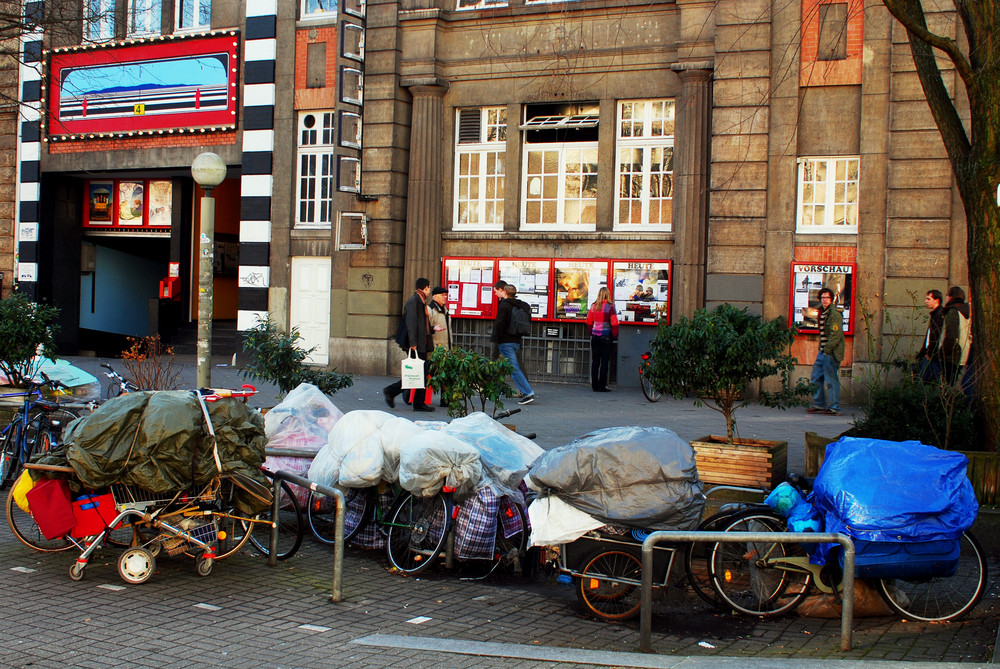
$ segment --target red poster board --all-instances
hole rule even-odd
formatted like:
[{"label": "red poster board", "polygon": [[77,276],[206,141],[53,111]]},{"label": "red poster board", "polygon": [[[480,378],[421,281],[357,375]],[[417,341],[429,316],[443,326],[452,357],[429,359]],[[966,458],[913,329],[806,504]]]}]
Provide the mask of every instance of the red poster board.
[{"label": "red poster board", "polygon": [[552,304],[552,261],[548,259],[514,258],[512,259],[498,259],[499,278],[517,287],[517,297],[531,306],[532,311],[531,316],[533,320],[550,320]]},{"label": "red poster board", "polygon": [[123,179],[119,180],[94,180],[85,182],[83,210],[83,228],[116,228],[143,228],[169,230],[172,222],[172,181],[167,179]]},{"label": "red poster board", "polygon": [[630,260],[626,261],[612,261],[612,296],[621,323],[657,325],[662,318],[670,323],[670,307],[672,291],[672,260]]},{"label": "red poster board", "polygon": [[237,123],[237,97],[239,76],[238,35],[234,30],[206,37],[176,38],[147,38],[131,44],[121,43],[92,48],[69,47],[51,50],[48,61],[47,134],[51,140],[143,134],[172,134],[194,129],[233,130]]},{"label": "red poster board", "polygon": [[477,318],[495,318],[495,301],[492,287],[497,279],[496,260],[489,258],[445,257],[442,264],[443,273],[442,284],[448,291],[448,309],[451,316]]},{"label": "red poster board", "polygon": [[855,278],[857,274],[857,263],[805,263],[793,262],[791,266],[791,280],[789,321],[796,324],[800,333],[818,333],[819,290],[827,287],[834,293],[834,305],[842,309],[844,314],[844,333],[852,336],[854,332],[854,296],[856,289]]}]

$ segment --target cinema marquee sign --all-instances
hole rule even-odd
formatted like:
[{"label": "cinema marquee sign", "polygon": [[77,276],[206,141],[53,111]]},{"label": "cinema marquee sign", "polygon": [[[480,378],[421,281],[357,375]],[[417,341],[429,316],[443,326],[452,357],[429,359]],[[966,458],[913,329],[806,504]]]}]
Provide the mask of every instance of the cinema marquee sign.
[{"label": "cinema marquee sign", "polygon": [[105,45],[94,45],[54,49],[48,53],[46,84],[47,112],[46,116],[47,138],[51,141],[206,132],[235,129],[237,122],[238,58],[239,34],[235,31],[221,31],[193,37],[164,36]]}]

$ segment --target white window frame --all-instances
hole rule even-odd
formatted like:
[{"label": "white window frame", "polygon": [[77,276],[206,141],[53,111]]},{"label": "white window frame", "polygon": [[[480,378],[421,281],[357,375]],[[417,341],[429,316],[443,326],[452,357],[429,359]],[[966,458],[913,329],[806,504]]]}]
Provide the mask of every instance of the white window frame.
[{"label": "white window frame", "polygon": [[[480,114],[480,133],[478,142],[459,142],[459,121],[462,110],[456,108],[455,125],[456,146],[455,150],[453,220],[455,230],[499,231],[503,229],[504,207],[506,187],[506,134],[508,129],[505,107],[483,107],[478,110]],[[477,211],[476,221],[461,221],[462,204]],[[477,174],[463,174],[463,167],[466,162],[478,162]],[[488,174],[486,168],[491,162],[494,166],[499,163],[504,168]],[[487,212],[491,207],[495,212],[494,223],[485,222]],[[490,179],[494,179],[493,198],[487,195]],[[462,197],[464,193],[470,192],[474,188],[477,197]]]},{"label": "white window frame", "polygon": [[127,0],[127,36],[134,37],[160,35],[162,31],[162,0]]},{"label": "white window frame", "polygon": [[[337,189],[337,157],[335,153],[337,139],[336,112],[332,110],[299,111],[297,126],[296,180],[295,185],[295,228],[330,229],[336,219],[333,196]],[[305,121],[312,114],[317,122],[312,128],[306,128]],[[313,204],[312,214],[303,214],[303,205]],[[322,220],[324,206],[326,210],[326,220]]]},{"label": "white window frame", "polygon": [[[860,156],[806,156],[797,158],[796,232],[807,234],[857,234],[858,228],[860,189]],[[827,178],[822,181],[805,182],[805,171],[808,164],[818,165],[824,164]],[[840,207],[849,208],[843,212],[843,221],[849,220],[849,210],[853,208],[855,225],[834,222]],[[807,223],[808,218],[805,214],[807,209],[812,209],[815,221],[816,210],[822,206],[822,223]],[[844,168],[843,179],[838,179],[837,170],[838,164],[842,164]],[[851,163],[854,163],[856,179],[849,178]],[[818,190],[816,186],[822,184],[822,199],[818,199]],[[808,202],[803,199],[809,197],[811,191],[812,196]]]},{"label": "white window frame", "polygon": [[488,8],[502,7],[506,7],[508,4],[507,0],[456,0],[456,10],[459,11],[476,10]]},{"label": "white window frame", "polygon": [[[596,211],[598,200],[598,192],[591,198],[585,199],[592,202],[595,213],[594,223],[580,222],[566,223],[567,204],[574,199],[567,197],[566,188],[571,173],[567,168],[568,153],[576,151],[594,151],[593,165],[599,165],[598,142],[588,142],[540,143],[522,145],[522,168],[521,229],[540,231],[596,231]],[[546,198],[544,190],[545,173],[531,174],[528,167],[531,153],[554,152],[558,154],[558,171],[554,173],[557,180],[555,198]],[[544,200],[556,200],[556,221],[528,222],[527,215],[529,204],[538,201],[544,206]],[[589,173],[599,179],[599,171]],[[577,198],[582,203],[585,198]]]},{"label": "white window frame", "polygon": [[[84,6],[84,40],[88,42],[101,42],[113,40],[115,36],[115,0],[87,0]],[[96,4],[96,14],[92,13],[95,9]]]},{"label": "white window frame", "polygon": [[[175,0],[175,32],[201,31],[211,27],[211,8],[212,0]],[[189,26],[182,26],[182,3],[187,3],[193,7],[193,23]],[[200,23],[201,11],[203,8],[208,10],[209,17],[208,23]]]},{"label": "white window frame", "polygon": [[[668,172],[671,185],[670,197],[654,197],[651,188],[654,175],[667,174],[664,170],[654,170],[652,157],[656,149],[671,152],[671,165],[674,148],[675,103],[673,99],[652,99],[648,100],[622,100],[617,103],[614,225],[616,230],[671,231],[673,216],[674,170]],[[623,201],[637,200],[640,204],[639,223],[621,220],[621,209]],[[641,150],[640,172],[622,172],[623,152]],[[671,213],[669,222],[650,223],[650,210],[669,200]],[[637,197],[622,197],[622,180],[627,174],[639,178],[639,193]],[[626,119],[624,110],[628,107],[634,112]]]},{"label": "white window frame", "polygon": [[331,5],[330,9],[314,11],[309,11],[309,0],[302,0],[301,5],[301,9],[300,20],[302,20],[336,18],[338,9],[336,0],[318,0],[322,3]]}]

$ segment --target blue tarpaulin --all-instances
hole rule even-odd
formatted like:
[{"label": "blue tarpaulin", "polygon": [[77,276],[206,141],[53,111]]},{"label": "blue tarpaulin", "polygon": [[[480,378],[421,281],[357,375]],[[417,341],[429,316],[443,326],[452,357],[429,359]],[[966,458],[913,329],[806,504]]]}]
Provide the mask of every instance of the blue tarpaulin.
[{"label": "blue tarpaulin", "polygon": [[826,457],[815,481],[811,503],[823,514],[826,532],[842,532],[854,538],[869,541],[905,542],[956,539],[975,522],[979,505],[966,473],[968,459],[960,453],[943,450],[914,441],[899,442],[845,437],[827,446]]}]

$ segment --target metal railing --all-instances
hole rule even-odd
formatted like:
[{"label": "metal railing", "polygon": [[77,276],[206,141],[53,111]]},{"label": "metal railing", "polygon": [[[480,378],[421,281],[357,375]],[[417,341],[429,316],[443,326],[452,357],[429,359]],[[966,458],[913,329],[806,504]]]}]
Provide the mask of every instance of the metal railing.
[{"label": "metal railing", "polygon": [[844,550],[843,587],[841,621],[841,650],[846,652],[852,650],[852,637],[854,594],[855,550],[853,542],[847,535],[832,533],[759,532],[664,531],[657,531],[649,535],[643,542],[642,549],[641,597],[640,604],[640,649],[644,652],[651,652],[651,640],[653,549],[656,544],[663,542],[737,542],[752,541],[783,543],[838,543]]},{"label": "metal railing", "polygon": [[[286,481],[336,499],[334,558],[331,601],[336,602],[342,601],[342,580],[344,541],[345,500],[342,492],[332,487],[316,483],[298,475],[280,470],[273,473],[272,525],[270,538],[268,562],[269,566],[277,566],[277,549],[280,515],[281,481]],[[281,450],[280,455],[291,455],[296,452]],[[310,453],[308,457],[315,455]],[[295,457],[305,457],[300,455]]]}]

